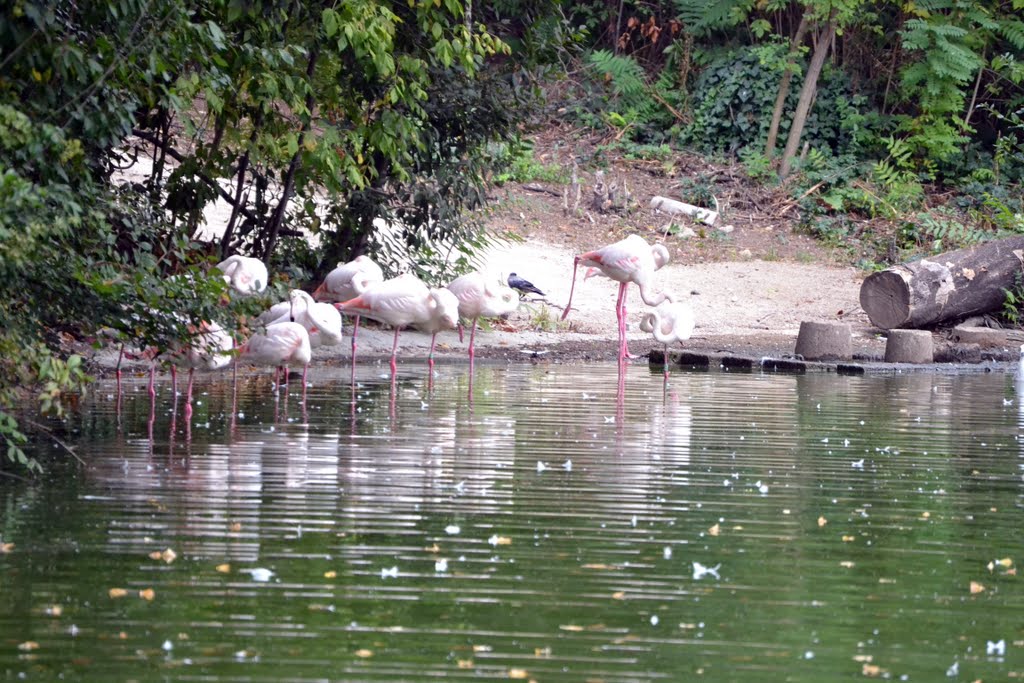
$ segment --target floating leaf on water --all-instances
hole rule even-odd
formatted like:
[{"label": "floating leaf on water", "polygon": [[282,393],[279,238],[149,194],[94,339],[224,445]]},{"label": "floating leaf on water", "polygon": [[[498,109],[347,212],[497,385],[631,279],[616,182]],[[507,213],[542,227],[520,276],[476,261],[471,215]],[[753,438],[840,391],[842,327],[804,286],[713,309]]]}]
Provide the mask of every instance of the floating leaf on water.
[{"label": "floating leaf on water", "polygon": [[534,653],[535,657],[550,657],[552,653],[550,646],[545,647],[541,647],[535,648]]},{"label": "floating leaf on water", "polygon": [[858,654],[853,657],[853,661],[860,663],[867,662],[869,663],[873,661],[873,655],[867,654]]},{"label": "floating leaf on water", "polygon": [[63,609],[61,605],[55,605],[57,604],[46,607],[45,612],[48,616],[57,617],[62,616]]},{"label": "floating leaf on water", "polygon": [[842,561],[839,563],[841,567],[847,568],[851,568],[855,566],[855,563],[852,561]]},{"label": "floating leaf on water", "polygon": [[240,532],[242,528],[241,522],[234,522],[229,525],[228,529],[232,532]]},{"label": "floating leaf on water", "polygon": [[423,549],[429,553],[436,553],[440,552],[439,544],[435,543]]},{"label": "floating leaf on water", "polygon": [[612,594],[612,598],[617,600],[621,600],[625,599],[625,592],[623,591],[618,591]]},{"label": "floating leaf on water", "polygon": [[862,664],[862,675],[868,677],[879,677],[886,671],[877,665],[866,663]]},{"label": "floating leaf on water", "polygon": [[709,528],[708,531],[709,535],[717,537],[720,533],[720,526],[717,522],[716,524]]},{"label": "floating leaf on water", "polygon": [[39,648],[39,643],[35,641],[24,641],[17,646],[20,651],[31,651],[35,650]]},{"label": "floating leaf on water", "polygon": [[841,538],[843,542],[852,542],[856,540],[854,536],[852,535],[843,535]]},{"label": "floating leaf on water", "polygon": [[584,631],[584,627],[582,626],[571,624],[566,625],[559,625],[560,630],[568,631],[573,632],[580,632]]},{"label": "floating leaf on water", "polygon": [[896,579],[885,577],[881,577],[877,580],[879,584],[894,584],[896,583]]},{"label": "floating leaf on water", "polygon": [[473,668],[474,664],[473,659],[457,659],[457,668],[462,669],[469,669]]},{"label": "floating leaf on water", "polygon": [[827,523],[827,519],[823,516],[819,516],[818,521],[817,519],[817,524],[819,528],[824,527]]},{"label": "floating leaf on water", "polygon": [[986,587],[982,584],[976,581],[971,581],[969,588],[971,594],[978,594],[985,591]]},{"label": "floating leaf on water", "polygon": [[4,543],[0,543],[0,554],[7,554],[13,551],[15,544],[12,542],[6,542]]},{"label": "floating leaf on water", "polygon": [[512,679],[525,679],[529,677],[527,670],[516,668],[511,668],[508,673],[508,677]]},{"label": "floating leaf on water", "polygon": [[215,569],[217,572],[227,574],[225,573],[230,573],[231,569],[231,565],[228,563],[223,563],[216,566]]},{"label": "floating leaf on water", "polygon": [[109,597],[114,598],[121,598],[127,596],[127,590],[123,588],[111,588],[108,592]]},{"label": "floating leaf on water", "polygon": [[500,536],[495,534],[488,539],[488,543],[493,546],[505,545],[509,545],[512,543],[512,539],[510,537]]},{"label": "floating leaf on water", "polygon": [[176,559],[177,555],[173,549],[168,548],[160,553],[160,557],[165,563],[170,564]]},{"label": "floating leaf on water", "polygon": [[324,577],[328,579],[332,579],[336,578],[337,574],[338,573],[334,570],[331,570],[324,572]]},{"label": "floating leaf on water", "polygon": [[1010,568],[1013,564],[1012,558],[1004,558],[996,561],[999,566],[1006,568]]},{"label": "floating leaf on water", "polygon": [[488,645],[478,644],[474,644],[472,647],[473,652],[490,652],[494,649]]},{"label": "floating leaf on water", "polygon": [[354,654],[358,657],[363,658],[368,658],[374,655],[373,651],[368,649],[363,648],[356,650]]},{"label": "floating leaf on water", "polygon": [[601,570],[605,570],[616,569],[609,565],[602,563],[589,563],[582,565],[582,568],[587,569]]},{"label": "floating leaf on water", "polygon": [[155,597],[155,593],[154,589],[150,588],[146,588],[139,591],[139,597],[147,601],[152,601]]},{"label": "floating leaf on water", "polygon": [[921,517],[923,519],[929,519],[930,517],[930,513],[929,511],[926,511],[922,512]]}]

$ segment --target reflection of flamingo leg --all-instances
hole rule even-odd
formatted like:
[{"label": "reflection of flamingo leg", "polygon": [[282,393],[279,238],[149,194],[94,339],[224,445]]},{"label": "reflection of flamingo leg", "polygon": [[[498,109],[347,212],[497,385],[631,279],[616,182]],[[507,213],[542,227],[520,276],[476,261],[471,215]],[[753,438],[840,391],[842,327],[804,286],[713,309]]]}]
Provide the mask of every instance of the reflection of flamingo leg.
[{"label": "reflection of flamingo leg", "polygon": [[120,396],[121,390],[121,380],[122,374],[121,369],[121,365],[124,354],[124,344],[121,344],[115,373],[116,375],[116,380],[117,392]]},{"label": "reflection of flamingo leg", "polygon": [[154,377],[155,373],[155,361],[151,366],[149,374],[148,394],[151,400],[155,397]]}]

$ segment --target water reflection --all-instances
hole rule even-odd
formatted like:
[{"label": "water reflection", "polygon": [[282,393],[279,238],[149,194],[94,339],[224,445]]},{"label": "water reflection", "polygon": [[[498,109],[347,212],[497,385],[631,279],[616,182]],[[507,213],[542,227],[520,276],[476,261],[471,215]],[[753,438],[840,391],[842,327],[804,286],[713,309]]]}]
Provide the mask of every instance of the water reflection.
[{"label": "water reflection", "polygon": [[[0,663],[10,678],[109,680],[142,677],[266,680],[425,680],[435,678],[567,680],[832,680],[844,676],[942,680],[951,666],[964,680],[1008,678],[1016,672],[1016,538],[1022,504],[1020,378],[1015,374],[862,378],[678,372],[668,378],[641,367],[475,366],[404,368],[398,377],[377,365],[312,372],[308,387],[275,388],[267,375],[197,378],[194,414],[185,421],[175,391],[160,382],[151,401],[144,377],[122,379],[123,394],[103,385],[66,433],[88,467],[55,469],[46,487],[2,482],[0,542],[15,544],[0,559]],[[986,647],[1004,638],[1006,650]]]}]

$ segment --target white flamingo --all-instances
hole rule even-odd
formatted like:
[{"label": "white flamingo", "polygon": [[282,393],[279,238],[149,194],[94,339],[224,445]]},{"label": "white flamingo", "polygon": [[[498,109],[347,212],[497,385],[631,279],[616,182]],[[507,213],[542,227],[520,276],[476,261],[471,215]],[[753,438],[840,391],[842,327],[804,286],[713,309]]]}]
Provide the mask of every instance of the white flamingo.
[{"label": "white flamingo", "polygon": [[[499,282],[489,280],[483,273],[474,272],[455,279],[447,287],[459,300],[459,316],[472,320],[472,326],[469,347],[469,356],[471,363],[475,355],[474,346],[475,333],[479,318],[495,317],[515,312],[520,302],[518,293],[510,287]],[[460,342],[463,337],[460,329]]]},{"label": "white flamingo", "polygon": [[653,310],[645,313],[640,322],[640,330],[653,334],[654,339],[664,345],[665,378],[669,374],[668,345],[691,338],[695,325],[694,315],[691,307],[684,302],[664,302]]},{"label": "white flamingo", "polygon": [[[313,296],[317,301],[338,302],[345,302],[358,296],[371,287],[384,282],[384,275],[380,266],[367,256],[361,255],[344,264],[339,263],[335,269],[328,273],[323,282],[314,292]],[[355,315],[354,320],[352,338],[352,359],[354,364],[356,352],[356,340],[360,319],[360,315]]]},{"label": "white flamingo", "polygon": [[433,354],[435,346],[437,333],[444,330],[456,329],[459,321],[459,302],[455,294],[445,288],[435,288],[430,290],[430,295],[436,304],[431,313],[430,319],[425,322],[415,324],[416,329],[432,334],[430,349],[428,355],[428,366],[432,370],[434,365]]},{"label": "white flamingo", "polygon": [[[239,359],[256,364],[273,366],[275,370],[274,381],[277,385],[280,369],[290,367],[303,367],[303,387],[305,388],[307,368],[312,356],[309,335],[305,327],[301,323],[286,321],[269,324],[263,333],[252,335],[239,349]],[[287,368],[285,376],[287,382]]]},{"label": "white flamingo", "polygon": [[269,275],[266,266],[261,260],[236,254],[217,264],[217,268],[223,272],[223,277],[232,290],[244,295],[262,293],[268,285]]}]

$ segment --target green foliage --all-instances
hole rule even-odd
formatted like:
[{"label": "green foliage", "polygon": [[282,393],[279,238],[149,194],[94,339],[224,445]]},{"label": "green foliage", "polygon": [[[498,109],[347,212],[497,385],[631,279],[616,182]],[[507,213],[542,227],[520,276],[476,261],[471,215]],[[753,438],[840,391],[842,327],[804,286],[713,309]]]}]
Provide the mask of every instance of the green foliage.
[{"label": "green foliage", "polygon": [[564,184],[569,181],[564,168],[557,164],[551,163],[543,163],[535,159],[532,144],[526,140],[516,140],[508,144],[499,146],[499,152],[495,161],[495,165],[497,169],[493,180],[499,185],[509,182],[543,182],[559,184]]},{"label": "green foliage", "polygon": [[1021,272],[1017,272],[1014,277],[1013,285],[1009,288],[1003,288],[1004,300],[1002,310],[1002,316],[1011,326],[1020,327],[1024,322],[1024,276]]},{"label": "green foliage", "polygon": [[[702,95],[693,112],[693,122],[683,130],[682,142],[704,152],[731,152],[748,147],[763,147],[785,60],[786,46],[778,43],[755,48],[747,48],[722,54],[702,71],[693,88]],[[859,114],[858,103],[863,101],[849,95],[842,74],[826,69],[819,82],[817,98],[805,127],[804,137],[813,147],[839,154],[849,151],[861,138],[865,119]],[[798,89],[791,89],[786,105],[789,112],[795,109],[799,94]],[[780,127],[780,136],[783,140],[790,124],[785,116]]]},{"label": "green foliage", "polygon": [[936,254],[973,245],[993,238],[998,235],[991,231],[973,227],[961,222],[960,217],[940,210],[929,212],[923,212],[903,222],[899,232],[903,249],[919,252],[922,248],[931,253]]}]

